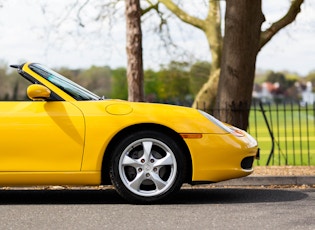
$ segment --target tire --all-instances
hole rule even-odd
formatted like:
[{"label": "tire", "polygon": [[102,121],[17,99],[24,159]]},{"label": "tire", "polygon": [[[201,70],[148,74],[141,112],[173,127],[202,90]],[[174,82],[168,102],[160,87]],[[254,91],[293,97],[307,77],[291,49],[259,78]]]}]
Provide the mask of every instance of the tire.
[{"label": "tire", "polygon": [[186,164],[185,157],[180,147],[168,136],[162,133],[151,131],[140,131],[132,134],[128,136],[119,143],[113,152],[110,162],[110,176],[112,183],[119,194],[128,201],[132,203],[150,204],[169,198],[172,194],[179,190],[185,178]]}]

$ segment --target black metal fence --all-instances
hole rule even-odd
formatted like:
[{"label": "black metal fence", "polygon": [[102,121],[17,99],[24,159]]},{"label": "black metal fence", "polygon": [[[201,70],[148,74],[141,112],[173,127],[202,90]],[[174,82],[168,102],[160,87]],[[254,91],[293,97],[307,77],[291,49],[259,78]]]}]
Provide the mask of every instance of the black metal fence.
[{"label": "black metal fence", "polygon": [[244,106],[243,109],[250,110],[248,131],[258,142],[261,152],[261,159],[257,161],[257,165],[315,165],[315,104],[301,104],[297,102],[269,103],[263,103],[259,101],[254,101],[251,106]]},{"label": "black metal fence", "polygon": [[252,134],[257,140],[260,146],[262,155],[261,160],[257,163],[260,165],[315,165],[315,104],[304,104],[289,102],[291,103],[285,103],[265,104],[255,101],[251,108],[249,120],[249,127],[248,132]]}]

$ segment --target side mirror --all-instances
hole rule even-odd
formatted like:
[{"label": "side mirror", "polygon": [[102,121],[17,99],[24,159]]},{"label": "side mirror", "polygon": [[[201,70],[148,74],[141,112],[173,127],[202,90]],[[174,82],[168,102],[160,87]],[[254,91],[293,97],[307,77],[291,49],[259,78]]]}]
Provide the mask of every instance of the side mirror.
[{"label": "side mirror", "polygon": [[50,98],[51,91],[46,87],[42,85],[36,84],[32,84],[34,85],[30,85],[27,89],[27,95],[31,100],[36,101],[46,100]]}]

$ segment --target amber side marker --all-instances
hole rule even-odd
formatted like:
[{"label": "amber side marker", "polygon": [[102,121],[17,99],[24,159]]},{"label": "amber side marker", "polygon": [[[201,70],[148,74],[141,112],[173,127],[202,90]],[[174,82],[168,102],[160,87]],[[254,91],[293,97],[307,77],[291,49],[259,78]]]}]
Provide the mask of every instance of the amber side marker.
[{"label": "amber side marker", "polygon": [[182,138],[186,138],[195,139],[202,138],[202,134],[187,133],[183,134],[180,134]]}]

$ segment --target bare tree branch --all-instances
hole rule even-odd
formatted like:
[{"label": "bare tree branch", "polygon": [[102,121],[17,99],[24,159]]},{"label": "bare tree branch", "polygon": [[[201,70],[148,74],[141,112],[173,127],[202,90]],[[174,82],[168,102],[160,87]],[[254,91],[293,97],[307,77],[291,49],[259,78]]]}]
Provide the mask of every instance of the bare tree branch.
[{"label": "bare tree branch", "polygon": [[146,1],[149,3],[149,7],[146,8],[141,10],[141,16],[145,14],[154,9],[155,10],[158,12],[158,8],[159,2],[158,2],[155,4],[154,4],[149,0]]},{"label": "bare tree branch", "polygon": [[116,15],[120,15],[120,18],[124,17],[124,15],[120,13],[124,12],[125,0],[112,0],[105,3],[101,2],[103,3],[97,5],[97,10],[98,8],[99,12],[95,18],[94,20],[96,21],[100,21],[107,20],[110,27],[113,27],[115,24],[117,20],[117,19]]},{"label": "bare tree branch", "polygon": [[[76,7],[79,3],[79,1],[77,0],[75,2],[68,7],[66,9],[58,19],[56,20],[55,21],[52,26],[55,28],[59,28],[65,21],[69,19],[71,14],[76,8]],[[44,15],[47,13],[47,9],[48,7],[46,2],[41,4],[40,3],[40,8],[42,12],[43,16]]]},{"label": "bare tree branch", "polygon": [[86,26],[82,23],[81,15],[80,15],[82,10],[83,10],[84,7],[88,4],[90,0],[86,0],[79,8],[77,13],[77,17],[79,25],[79,26],[84,27]]},{"label": "bare tree branch", "polygon": [[179,18],[183,21],[191,25],[200,29],[204,30],[205,26],[205,22],[202,20],[196,17],[194,17],[190,15],[182,9],[171,0],[159,0],[159,2],[163,3],[167,8]]},{"label": "bare tree branch", "polygon": [[280,19],[276,22],[271,25],[268,29],[262,32],[260,38],[260,42],[259,49],[261,49],[264,45],[270,41],[272,37],[276,34],[282,29],[294,21],[298,14],[301,10],[301,6],[304,1],[305,0],[292,0],[291,3],[291,5],[287,13]]}]

